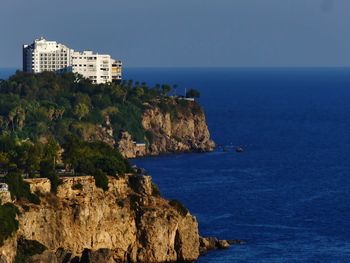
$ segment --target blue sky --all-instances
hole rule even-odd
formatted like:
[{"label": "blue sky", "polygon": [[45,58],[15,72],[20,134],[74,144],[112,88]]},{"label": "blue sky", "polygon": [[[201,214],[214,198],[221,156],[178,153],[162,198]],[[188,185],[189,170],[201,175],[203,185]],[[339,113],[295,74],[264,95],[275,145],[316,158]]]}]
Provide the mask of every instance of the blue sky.
[{"label": "blue sky", "polygon": [[0,49],[0,67],[21,67],[21,43],[31,43],[33,39],[42,35],[51,40],[57,40],[77,50],[91,49],[100,53],[108,53],[124,61],[124,66],[135,67],[151,67],[158,66],[179,67],[183,66],[224,67],[335,66],[350,66],[350,0],[97,0],[0,0],[0,22],[1,26]]}]

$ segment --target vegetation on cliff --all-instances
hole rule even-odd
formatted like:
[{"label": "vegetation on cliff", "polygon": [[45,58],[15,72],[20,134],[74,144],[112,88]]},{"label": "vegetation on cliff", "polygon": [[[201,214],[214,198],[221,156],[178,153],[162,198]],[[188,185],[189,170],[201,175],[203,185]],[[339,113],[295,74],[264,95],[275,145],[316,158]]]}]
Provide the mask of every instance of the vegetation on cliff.
[{"label": "vegetation on cliff", "polygon": [[[7,80],[0,80],[0,135],[13,137],[20,141],[28,141],[27,146],[42,152],[43,145],[50,144],[44,151],[48,151],[54,160],[58,160],[60,156],[52,156],[51,152],[58,145],[65,144],[67,138],[76,137],[84,141],[102,141],[120,150],[124,157],[131,158],[150,154],[154,155],[166,152],[189,151],[207,151],[213,149],[213,143],[210,138],[203,111],[199,105],[188,97],[199,97],[199,91],[189,89],[185,97],[177,96],[170,96],[176,89],[176,85],[172,87],[166,84],[150,87],[145,83],[129,81],[96,85],[78,75],[70,73],[58,74],[47,72],[36,74],[18,72]],[[39,170],[40,163],[33,160],[33,165],[25,168],[30,175]],[[126,132],[130,134],[130,142],[118,144],[123,139],[119,136]],[[138,144],[134,142],[140,142],[145,144]],[[53,177],[53,181],[58,179]],[[30,142],[34,143],[31,147]]]},{"label": "vegetation on cliff", "polygon": [[22,173],[20,170],[16,169],[16,170],[8,172],[5,177],[5,182],[8,184],[10,193],[12,198],[21,199],[25,199],[35,204],[40,204],[40,200],[39,197],[34,194],[30,192],[30,188],[28,183],[24,182],[23,178]]},{"label": "vegetation on cliff", "polygon": [[[98,125],[110,125],[117,135],[120,130],[127,130],[137,140],[142,141],[147,140],[146,134],[141,124],[141,115],[148,103],[154,105],[167,105],[168,94],[173,90],[169,85],[157,85],[151,88],[144,83],[129,81],[124,81],[118,84],[114,83],[95,85],[88,80],[72,73],[58,74],[47,72],[36,74],[18,72],[6,81],[0,81],[0,133],[14,133],[20,138],[24,139],[29,138],[34,141],[44,137],[53,137],[60,143],[64,142],[65,136],[73,134],[78,136],[87,137],[96,131]],[[169,105],[168,110],[173,106]]]},{"label": "vegetation on cliff", "polygon": [[16,221],[16,216],[18,212],[18,209],[13,204],[7,203],[8,204],[0,205],[0,246],[2,246],[5,240],[18,230],[19,225],[17,219]]},{"label": "vegetation on cliff", "polygon": [[[18,72],[7,80],[0,81],[0,174],[6,175],[5,180],[8,184],[13,198],[26,199],[34,203],[39,203],[39,199],[29,191],[29,186],[23,181],[22,177],[45,177],[50,179],[53,193],[61,182],[56,171],[63,170],[75,171],[71,174],[85,174],[94,175],[97,185],[105,190],[108,188],[107,175],[115,176],[131,171],[130,165],[114,147],[113,143],[104,140],[109,136],[115,140],[120,132],[126,130],[131,134],[133,139],[146,142],[149,146],[155,139],[160,140],[160,136],[154,131],[145,129],[141,119],[143,113],[149,109],[159,108],[162,113],[169,113],[172,119],[188,114],[185,112],[201,111],[199,106],[186,100],[168,96],[173,87],[166,85],[157,85],[151,89],[144,83],[129,81],[124,81],[118,84],[114,83],[95,85],[88,80],[72,73],[58,74],[47,72],[36,74]],[[191,89],[187,95],[199,96],[199,93]],[[187,134],[183,140],[190,141]]]},{"label": "vegetation on cliff", "polygon": [[[197,103],[183,98],[169,96],[173,88],[168,85],[157,85],[152,88],[143,83],[128,81],[98,85],[93,85],[90,81],[72,73],[58,74],[47,72],[36,74],[18,72],[7,80],[0,82],[0,180],[8,184],[11,197],[21,203],[27,201],[39,205],[41,199],[30,190],[30,186],[23,178],[45,177],[50,179],[52,192],[56,193],[59,186],[64,179],[59,176],[93,175],[96,186],[107,192],[109,183],[107,175],[116,177],[133,171],[129,163],[120,153],[115,142],[120,132],[125,131],[131,134],[131,145],[135,145],[134,140],[145,142],[149,146],[153,144],[152,151],[157,152],[189,150],[196,147],[203,148],[209,139],[208,133],[203,112]],[[0,243],[17,230],[16,211],[11,205],[2,205],[0,209],[0,219],[3,224],[0,235]],[[169,205],[173,207],[184,217],[189,212],[178,201],[171,201]],[[154,183],[150,190],[151,196],[160,197],[160,191]],[[190,89],[186,96],[199,97],[199,93]],[[26,254],[27,242],[18,253],[19,257]],[[84,187],[75,183],[74,188],[78,190]],[[201,129],[203,134],[199,136],[196,128]],[[169,123],[174,121],[174,127]]]}]

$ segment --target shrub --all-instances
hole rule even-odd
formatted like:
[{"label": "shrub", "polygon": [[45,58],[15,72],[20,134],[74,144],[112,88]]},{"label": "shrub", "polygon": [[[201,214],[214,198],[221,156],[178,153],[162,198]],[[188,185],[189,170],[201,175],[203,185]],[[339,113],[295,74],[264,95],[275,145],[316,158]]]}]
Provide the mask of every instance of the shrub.
[{"label": "shrub", "polygon": [[125,170],[125,166],[124,163],[120,162],[113,156],[104,156],[102,157],[97,159],[96,162],[96,168],[101,169],[101,170],[109,175],[115,175],[118,171],[123,171]]},{"label": "shrub", "polygon": [[60,184],[61,184],[61,180],[57,174],[55,173],[53,173],[49,175],[48,178],[50,180],[51,184],[51,192],[53,193],[57,193],[57,189]]},{"label": "shrub", "polygon": [[2,246],[5,240],[18,230],[19,225],[17,219],[16,221],[16,216],[19,212],[17,208],[13,204],[7,203],[8,204],[0,205],[0,246]]},{"label": "shrub", "polygon": [[66,164],[70,164],[78,173],[88,174],[92,174],[97,168],[108,174],[114,176],[118,171],[118,174],[123,174],[127,172],[131,171],[131,167],[127,160],[122,157],[118,150],[113,148],[107,144],[102,142],[87,142],[81,141],[78,137],[71,137],[66,140],[64,147],[65,153],[64,151],[63,157]]},{"label": "shrub", "polygon": [[151,184],[152,190],[152,195],[157,197],[161,196],[161,194],[159,188],[156,184],[152,182]]},{"label": "shrub", "polygon": [[185,216],[187,215],[189,211],[188,210],[180,201],[176,200],[173,200],[169,201],[169,204],[177,210],[180,214],[180,215]]},{"label": "shrub", "polygon": [[35,204],[40,204],[40,198],[34,194],[31,193],[29,184],[23,180],[22,174],[20,171],[16,170],[8,173],[5,178],[5,182],[9,185],[9,189],[12,198],[22,199],[23,198]]},{"label": "shrub", "polygon": [[200,96],[200,92],[195,89],[189,89],[186,94],[186,97],[189,98],[199,98]]},{"label": "shrub", "polygon": [[50,180],[51,186],[51,192],[56,193],[57,193],[57,189],[60,183],[60,179],[58,175],[55,173],[54,169],[53,162],[48,160],[45,160],[40,162],[40,175],[45,178],[47,178]]},{"label": "shrub", "polygon": [[106,191],[108,190],[108,178],[106,174],[100,169],[98,169],[94,171],[94,177],[96,186]]},{"label": "shrub", "polygon": [[36,195],[31,193],[27,196],[29,197],[27,198],[30,203],[31,201],[31,203],[39,205],[41,203],[40,198]]}]

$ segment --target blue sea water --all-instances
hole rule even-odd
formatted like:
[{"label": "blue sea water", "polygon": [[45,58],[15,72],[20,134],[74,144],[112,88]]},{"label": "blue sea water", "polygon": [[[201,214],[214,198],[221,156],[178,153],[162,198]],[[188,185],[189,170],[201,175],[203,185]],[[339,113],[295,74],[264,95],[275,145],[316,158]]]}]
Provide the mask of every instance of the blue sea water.
[{"label": "blue sea water", "polygon": [[[198,154],[179,154],[133,160],[139,165],[146,168],[160,188],[165,197],[182,201],[199,220],[201,235],[214,236],[224,239],[242,239],[248,242],[243,246],[233,246],[228,250],[211,252],[199,259],[198,263],[262,262],[350,262],[350,69],[337,68],[327,69],[190,69],[125,69],[124,78],[156,83],[179,84],[178,94],[184,93],[184,88],[194,87],[202,92],[200,101],[206,112],[208,124],[212,137],[217,144],[228,146],[229,153],[218,149],[212,153]],[[236,145],[244,146],[244,153],[239,154],[234,151]],[[0,79],[15,71],[0,71]]]},{"label": "blue sea water", "polygon": [[[323,69],[126,69],[126,78],[154,83],[177,83],[179,94],[186,87],[196,87],[201,93],[200,101],[206,112],[211,135],[217,144],[232,147],[228,153],[218,149],[212,153],[198,154],[179,154],[133,160],[136,164],[146,168],[160,188],[165,197],[182,201],[199,220],[201,235],[214,236],[224,239],[242,239],[248,242],[243,246],[232,246],[229,250],[212,252],[200,258],[199,263],[216,262],[350,262],[350,69],[340,68]],[[245,151],[240,154],[233,150],[236,145],[242,145]]]}]

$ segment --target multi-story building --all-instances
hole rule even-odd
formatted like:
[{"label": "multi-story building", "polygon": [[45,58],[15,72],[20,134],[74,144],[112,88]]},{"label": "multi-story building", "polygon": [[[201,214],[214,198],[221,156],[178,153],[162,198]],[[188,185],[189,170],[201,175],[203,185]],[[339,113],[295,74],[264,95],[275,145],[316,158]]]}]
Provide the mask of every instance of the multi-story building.
[{"label": "multi-story building", "polygon": [[55,41],[48,41],[42,38],[36,40],[30,45],[23,45],[23,71],[28,72],[39,73],[45,71],[70,71],[71,65],[71,54],[73,51],[64,45],[60,44]]},{"label": "multi-story building", "polygon": [[72,57],[72,72],[80,74],[86,78],[90,79],[94,83],[103,83],[121,80],[121,69],[122,65],[120,61],[116,61],[111,58],[110,55],[102,54],[95,54],[91,51],[85,51],[81,53],[79,52],[73,52]]},{"label": "multi-story building", "polygon": [[121,80],[122,76],[122,65],[121,61],[114,60],[109,55],[93,53],[92,51],[77,52],[71,49],[66,46],[55,41],[48,41],[43,38],[35,40],[31,45],[23,45],[23,71],[26,72],[39,73],[45,71],[54,71],[59,73],[64,72],[70,72],[77,73],[97,84]]}]

